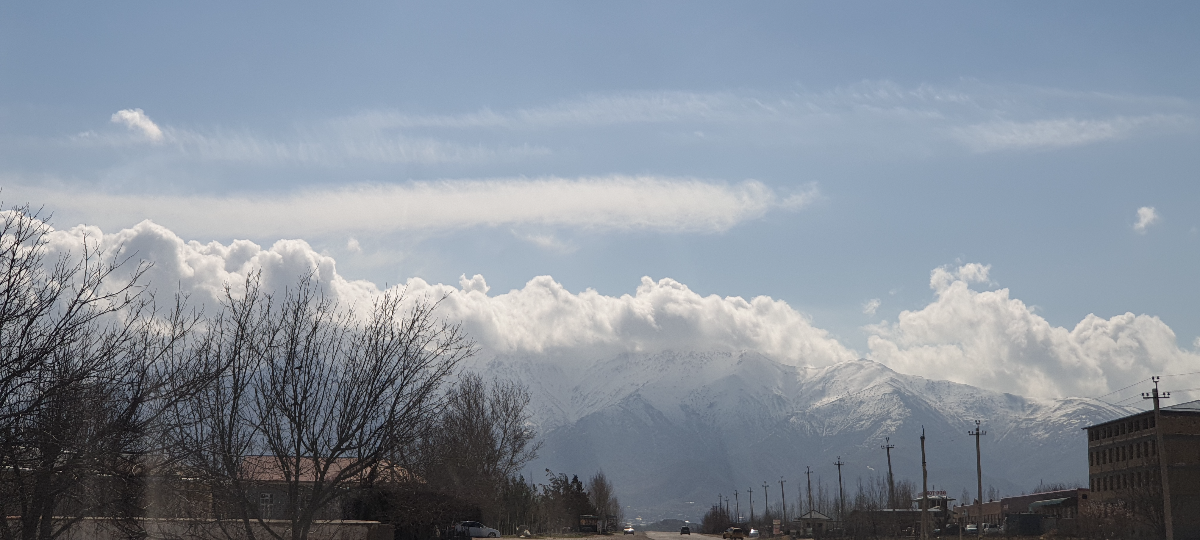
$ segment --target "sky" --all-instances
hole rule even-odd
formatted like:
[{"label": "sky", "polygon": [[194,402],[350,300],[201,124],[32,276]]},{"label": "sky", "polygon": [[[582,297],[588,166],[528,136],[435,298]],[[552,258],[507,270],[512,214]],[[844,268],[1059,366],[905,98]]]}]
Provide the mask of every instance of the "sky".
[{"label": "sky", "polygon": [[1135,397],[1146,385],[1116,391],[1157,373],[1176,391],[1199,386],[1200,358],[1200,36],[1200,6],[1194,3],[1042,2],[755,2],[647,2],[231,3],[6,3],[0,10],[0,198],[44,207],[67,240],[88,232],[116,247],[122,241],[159,265],[161,282],[213,287],[244,274],[249,263],[316,266],[350,298],[400,285],[458,291],[453,310],[490,350],[539,352],[556,348],[587,356],[624,348],[715,347],[756,349],[793,363],[817,365],[854,357],[874,358],[900,371],[1037,396]]}]

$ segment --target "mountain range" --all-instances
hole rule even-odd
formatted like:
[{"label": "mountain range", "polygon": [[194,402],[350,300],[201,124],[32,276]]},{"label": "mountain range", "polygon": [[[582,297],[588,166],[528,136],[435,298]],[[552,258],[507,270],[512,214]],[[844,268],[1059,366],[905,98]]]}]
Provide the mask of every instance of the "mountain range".
[{"label": "mountain range", "polygon": [[976,439],[968,434],[978,419],[985,434],[980,437],[983,483],[1005,495],[1032,492],[1041,482],[1087,483],[1085,426],[1137,411],[1085,398],[1038,399],[991,391],[963,384],[900,374],[877,362],[863,359],[817,368],[788,365],[754,352],[671,352],[626,353],[587,362],[550,355],[491,355],[478,367],[490,375],[522,381],[531,391],[533,420],[543,443],[537,458],[526,467],[526,474],[541,482],[546,469],[586,477],[601,469],[614,483],[628,519],[698,519],[718,498],[738,492],[744,515],[748,488],[758,494],[753,505],[761,513],[764,483],[773,507],[783,494],[793,507],[807,488],[805,469],[812,470],[812,484],[836,495],[839,457],[847,499],[851,498],[859,482],[886,476],[885,439],[896,447],[891,452],[895,478],[921,483],[920,437],[924,432],[930,486],[959,499],[964,488],[976,494]]}]

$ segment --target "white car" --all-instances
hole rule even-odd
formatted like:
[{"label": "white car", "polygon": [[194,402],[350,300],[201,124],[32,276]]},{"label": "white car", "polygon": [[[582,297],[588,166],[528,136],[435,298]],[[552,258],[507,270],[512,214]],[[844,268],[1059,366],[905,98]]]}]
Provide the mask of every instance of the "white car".
[{"label": "white car", "polygon": [[632,525],[626,525],[623,530],[623,534],[635,534],[635,531]]},{"label": "white car", "polygon": [[456,525],[455,532],[460,536],[468,536],[472,538],[499,538],[500,532],[493,528],[487,527],[481,523],[476,521],[464,521]]},{"label": "white car", "polygon": [[754,528],[751,528],[748,537],[751,538],[759,538],[760,534],[758,530]]}]

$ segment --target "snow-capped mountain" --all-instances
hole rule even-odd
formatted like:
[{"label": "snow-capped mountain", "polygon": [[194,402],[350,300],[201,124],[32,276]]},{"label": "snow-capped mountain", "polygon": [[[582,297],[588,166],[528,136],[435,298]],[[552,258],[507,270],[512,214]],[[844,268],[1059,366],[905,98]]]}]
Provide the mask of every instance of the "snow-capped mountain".
[{"label": "snow-capped mountain", "polygon": [[545,445],[527,472],[540,481],[544,470],[590,475],[601,468],[613,480],[627,512],[650,519],[680,516],[694,520],[722,494],[756,490],[756,506],[761,512],[763,483],[768,483],[772,504],[779,502],[781,476],[790,503],[799,500],[805,486],[804,468],[813,469],[813,483],[837,490],[837,470],[833,463],[840,455],[848,499],[861,479],[886,474],[885,437],[890,437],[895,477],[920,483],[920,436],[924,427],[931,489],[944,489],[957,498],[965,486],[975,494],[975,442],[967,433],[979,418],[986,433],[981,439],[984,483],[1009,494],[1032,490],[1039,482],[1087,482],[1086,440],[1080,428],[1134,411],[1093,400],[1071,398],[1055,400],[1035,399],[897,373],[876,362],[861,359],[816,369],[786,365],[756,353],[721,353],[665,352],[654,354],[624,354],[591,363],[562,358],[495,356],[480,367],[488,373],[525,382],[532,392],[534,416]]}]

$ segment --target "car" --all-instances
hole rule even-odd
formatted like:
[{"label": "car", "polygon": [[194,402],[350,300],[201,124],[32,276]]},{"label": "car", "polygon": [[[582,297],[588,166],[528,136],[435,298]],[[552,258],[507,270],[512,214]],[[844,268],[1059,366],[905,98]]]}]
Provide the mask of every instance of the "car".
[{"label": "car", "polygon": [[744,530],[738,527],[730,527],[723,533],[722,538],[725,539],[744,539],[746,536]]},{"label": "car", "polygon": [[633,534],[636,532],[635,531],[632,525],[627,525],[623,530],[623,534]]},{"label": "car", "polygon": [[1003,528],[998,525],[986,525],[983,532],[985,536],[986,535],[998,536],[1003,534]]},{"label": "car", "polygon": [[968,524],[965,528],[964,533],[969,536],[970,535],[978,535],[979,530],[977,524]]},{"label": "car", "polygon": [[680,530],[680,534],[683,535],[690,535],[690,528],[687,526],[683,526]]},{"label": "car", "polygon": [[760,537],[760,533],[757,529],[751,528],[748,535],[748,538],[758,538]]},{"label": "car", "polygon": [[499,538],[500,532],[496,529],[488,527],[477,521],[465,521],[457,523],[454,531],[456,536],[476,538]]}]

